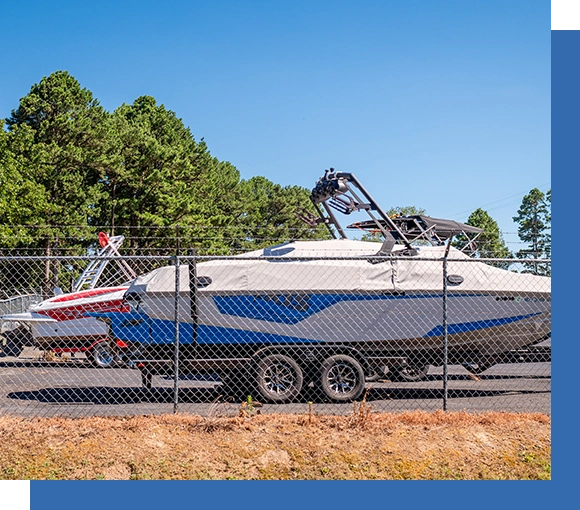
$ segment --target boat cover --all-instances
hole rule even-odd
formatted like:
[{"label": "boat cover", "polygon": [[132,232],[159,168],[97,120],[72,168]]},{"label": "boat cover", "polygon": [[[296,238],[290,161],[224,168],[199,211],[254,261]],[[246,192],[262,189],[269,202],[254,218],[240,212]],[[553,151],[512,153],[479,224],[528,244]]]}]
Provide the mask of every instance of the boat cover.
[{"label": "boat cover", "polygon": [[[379,263],[368,263],[381,247],[379,243],[340,239],[324,241],[298,241],[256,251],[232,258],[200,262],[197,266],[197,277],[204,277],[206,284],[200,292],[223,293],[345,292],[376,291],[441,291],[443,287],[442,274],[442,263],[446,246],[427,246],[417,248],[418,255],[414,257],[397,256],[397,251]],[[448,259],[448,274],[461,276],[463,281],[457,285],[449,286],[452,292],[490,291],[495,292],[550,293],[550,278],[528,274],[522,274],[494,267],[474,260],[451,246]],[[138,277],[130,286],[127,292],[166,293],[175,293],[175,266],[167,266]],[[180,269],[180,292],[189,292],[189,266],[183,265]],[[278,256],[277,260],[264,259],[274,255]]]}]

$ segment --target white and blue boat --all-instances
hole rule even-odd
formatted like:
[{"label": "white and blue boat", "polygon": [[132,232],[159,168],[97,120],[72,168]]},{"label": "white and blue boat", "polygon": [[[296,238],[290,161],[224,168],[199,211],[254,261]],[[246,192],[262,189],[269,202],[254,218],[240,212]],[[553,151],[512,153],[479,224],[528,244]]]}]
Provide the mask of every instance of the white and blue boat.
[{"label": "white and blue boat", "polygon": [[[420,216],[389,218],[352,174],[329,171],[318,181],[310,196],[318,214],[301,212],[302,218],[311,225],[326,225],[334,239],[322,241],[295,241],[237,256],[202,261],[198,258],[194,268],[186,263],[167,266],[136,278],[129,286],[124,297],[131,309],[130,313],[106,313],[99,316],[109,322],[114,340],[126,347],[126,359],[141,370],[145,384],[150,386],[152,374],[178,370],[195,373],[217,373],[225,380],[252,385],[267,401],[284,402],[297,398],[306,385],[315,385],[332,401],[343,402],[360,397],[368,380],[384,377],[415,381],[425,376],[430,365],[440,365],[444,362],[462,364],[471,371],[482,371],[506,358],[507,354],[549,339],[551,327],[550,277],[505,270],[468,256],[481,230],[461,223]],[[381,233],[384,244],[348,239],[331,209],[347,214],[365,211],[371,220],[353,223],[351,227]],[[452,248],[449,241],[459,234],[465,249]]]}]

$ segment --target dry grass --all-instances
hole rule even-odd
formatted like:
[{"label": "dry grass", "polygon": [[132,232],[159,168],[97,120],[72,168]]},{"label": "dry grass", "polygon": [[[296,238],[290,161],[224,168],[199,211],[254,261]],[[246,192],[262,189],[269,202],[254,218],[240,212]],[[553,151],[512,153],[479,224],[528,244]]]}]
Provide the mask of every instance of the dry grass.
[{"label": "dry grass", "polygon": [[238,417],[175,415],[130,417],[97,417],[76,419],[0,417],[0,479],[551,479],[550,419],[547,415],[492,412],[481,414],[432,412],[408,412],[400,414],[373,414],[363,401],[356,405],[351,416],[285,415],[248,415],[243,413]]}]

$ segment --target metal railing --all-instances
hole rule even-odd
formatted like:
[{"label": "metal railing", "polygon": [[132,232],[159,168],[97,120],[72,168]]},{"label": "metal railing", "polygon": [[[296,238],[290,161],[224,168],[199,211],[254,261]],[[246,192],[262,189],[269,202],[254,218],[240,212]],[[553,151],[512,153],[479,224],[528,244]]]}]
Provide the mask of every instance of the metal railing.
[{"label": "metal railing", "polygon": [[[1,317],[16,313],[23,313],[30,309],[33,306],[39,303],[43,300],[42,296],[38,294],[27,294],[23,295],[18,295],[5,299],[0,300],[0,317]],[[0,333],[10,330],[18,326],[10,321],[0,321]]]}]

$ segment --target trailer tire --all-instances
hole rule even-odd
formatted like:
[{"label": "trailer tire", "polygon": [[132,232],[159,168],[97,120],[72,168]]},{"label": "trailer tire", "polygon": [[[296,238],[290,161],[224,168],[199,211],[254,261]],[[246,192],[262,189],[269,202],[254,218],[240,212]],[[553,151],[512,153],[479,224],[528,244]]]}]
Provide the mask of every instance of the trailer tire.
[{"label": "trailer tire", "polygon": [[22,344],[10,339],[6,340],[0,335],[0,357],[17,357],[22,353],[23,348]]},{"label": "trailer tire", "polygon": [[246,370],[235,369],[227,372],[220,375],[223,390],[225,398],[232,398],[236,400],[245,399],[249,394],[251,386],[251,382],[248,377]]},{"label": "trailer tire", "polygon": [[398,370],[393,372],[390,376],[390,380],[394,382],[416,382],[424,380],[427,376],[429,365],[419,366],[421,365],[411,365],[409,366],[403,367]]},{"label": "trailer tire", "polygon": [[365,378],[364,371],[361,365],[357,360],[350,356],[342,354],[338,354],[329,357],[322,363],[320,377],[321,388],[324,394],[332,400],[336,402],[349,402],[358,398],[364,390]]},{"label": "trailer tire", "polygon": [[477,362],[475,363],[464,363],[463,366],[466,370],[472,374],[477,375],[478,375],[484,372],[493,365],[489,362]]},{"label": "trailer tire", "polygon": [[304,377],[303,372],[299,365],[291,357],[281,354],[271,354],[259,359],[256,372],[256,387],[261,396],[268,401],[275,403],[282,403],[290,401],[297,397],[300,393],[303,387]]},{"label": "trailer tire", "polygon": [[20,326],[14,329],[6,331],[0,335],[0,357],[5,357],[9,356],[14,357],[18,357],[24,349],[24,346],[33,345],[33,340],[31,332],[27,328]]},{"label": "trailer tire", "polygon": [[87,354],[87,357],[89,361],[93,366],[101,368],[111,368],[117,365],[117,357],[110,341],[102,341],[94,345]]}]

